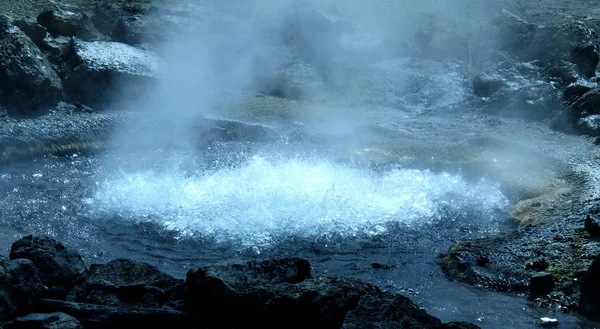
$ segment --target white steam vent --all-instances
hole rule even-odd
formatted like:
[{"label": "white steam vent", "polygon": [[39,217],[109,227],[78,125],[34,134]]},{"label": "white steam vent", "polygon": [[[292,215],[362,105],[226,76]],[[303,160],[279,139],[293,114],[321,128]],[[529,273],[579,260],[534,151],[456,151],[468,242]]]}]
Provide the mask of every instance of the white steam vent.
[{"label": "white steam vent", "polygon": [[288,237],[321,238],[385,234],[387,225],[398,223],[414,226],[446,220],[456,220],[447,214],[462,214],[468,209],[477,209],[481,221],[488,223],[499,219],[493,214],[507,209],[508,201],[495,184],[484,181],[469,184],[459,176],[444,173],[438,174],[420,170],[398,169],[380,173],[316,159],[289,159],[254,156],[241,167],[227,167],[211,172],[199,172],[192,176],[175,172],[169,173],[148,171],[122,174],[102,182],[91,205],[95,210],[135,221],[151,221],[187,236],[197,236],[235,244],[245,248],[263,248]]}]

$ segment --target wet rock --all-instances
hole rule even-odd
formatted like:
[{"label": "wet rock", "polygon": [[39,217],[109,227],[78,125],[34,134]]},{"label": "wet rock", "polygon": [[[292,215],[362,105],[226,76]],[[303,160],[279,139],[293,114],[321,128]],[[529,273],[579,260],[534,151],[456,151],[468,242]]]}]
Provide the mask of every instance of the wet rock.
[{"label": "wet rock", "polygon": [[[600,236],[600,216],[599,216],[595,214],[591,213],[586,216],[585,223],[584,225],[586,230],[592,237],[596,237]],[[600,123],[600,116],[598,116],[597,120],[599,125]]]},{"label": "wet rock", "polygon": [[597,38],[594,31],[585,26],[583,22],[573,22],[563,26],[552,36],[551,43],[554,47],[553,55],[557,57],[562,58],[576,64],[583,75],[589,78],[595,76],[595,72],[600,58],[598,52],[597,45],[598,47]]},{"label": "wet rock", "polygon": [[[196,314],[205,314],[204,320],[209,327],[225,328],[235,326],[255,326],[273,328],[290,325],[294,328],[317,326],[321,328],[339,328],[347,311],[355,307],[360,297],[369,292],[379,291],[376,287],[354,280],[339,278],[310,278],[310,266],[305,260],[294,258],[249,262],[245,264],[223,265],[208,267],[188,272],[187,281],[186,305],[189,312]],[[231,317],[225,318],[212,315],[226,307]]]},{"label": "wet rock", "polygon": [[45,236],[30,235],[17,240],[11,247],[10,259],[14,259],[23,258],[31,260],[40,271],[41,278],[45,285],[49,286],[64,287],[64,289],[69,290],[75,282],[83,278],[87,275],[87,269],[81,257],[78,252],[49,237]]},{"label": "wet rock", "polygon": [[23,314],[28,312],[32,309],[33,304],[46,289],[42,283],[38,269],[34,265],[31,261],[26,259],[10,260],[0,256],[0,323],[11,318],[17,314]]},{"label": "wet rock", "polygon": [[36,45],[40,46],[43,40],[46,36],[48,32],[46,28],[38,24],[36,20],[29,18],[19,19],[14,21],[13,24],[20,28]]},{"label": "wet rock", "polygon": [[476,75],[472,82],[475,95],[481,97],[482,109],[495,114],[501,114],[534,120],[543,119],[554,116],[553,110],[560,104],[559,94],[550,82],[544,81],[542,68],[534,63],[524,63],[507,60],[497,64]]},{"label": "wet rock", "polygon": [[3,329],[83,329],[79,321],[70,315],[63,313],[57,312],[55,313],[34,313],[21,317],[17,318],[14,320],[5,324]]},{"label": "wet rock", "polygon": [[74,12],[57,8],[51,10],[45,11],[39,14],[37,18],[37,22],[48,30],[51,34],[55,35],[73,37],[88,41],[93,40],[100,40],[104,38],[100,32],[96,28],[88,16],[82,12]]},{"label": "wet rock", "polygon": [[474,92],[476,96],[483,97],[487,97],[491,96],[502,89],[506,85],[504,81],[499,75],[489,74],[477,74],[473,79],[472,83]]},{"label": "wet rock", "polygon": [[597,316],[600,316],[600,255],[598,255],[585,273],[581,281],[581,292],[579,304],[580,304],[580,309],[585,313]]},{"label": "wet rock", "polygon": [[549,293],[553,290],[555,286],[554,281],[552,274],[545,272],[539,272],[532,275],[529,284],[529,289],[531,297],[535,298]]},{"label": "wet rock", "polygon": [[559,60],[548,64],[544,66],[544,72],[547,77],[552,81],[556,82],[562,86],[566,86],[572,83],[577,82],[580,78],[576,65],[572,63],[563,60]]},{"label": "wet rock", "polygon": [[522,53],[528,50],[534,39],[538,37],[538,32],[542,27],[538,25],[527,22],[516,15],[504,9],[492,22],[492,24],[495,28],[501,49],[513,52]]},{"label": "wet rock", "polygon": [[594,88],[581,96],[573,105],[574,108],[579,111],[586,114],[600,114],[600,88]]},{"label": "wet rock", "polygon": [[120,329],[145,327],[160,328],[198,328],[193,318],[187,314],[169,309],[109,306],[89,304],[55,300],[44,299],[39,302],[37,307],[38,311],[47,313],[58,312],[65,313],[79,320],[86,329],[96,329],[109,328]]},{"label": "wet rock", "polygon": [[115,259],[104,265],[91,265],[87,280],[77,285],[69,295],[68,300],[83,303],[97,304],[111,306],[130,306],[150,308],[155,308],[163,306],[169,306],[178,307],[179,301],[183,301],[184,280],[179,280],[161,272],[154,266],[128,259]]},{"label": "wet rock", "polygon": [[156,82],[159,58],[156,54],[121,43],[100,41],[88,42],[76,40],[73,47],[78,64],[65,79],[65,88],[71,101],[77,101],[93,107],[102,106],[116,99],[127,99],[131,101],[141,97],[150,85]]},{"label": "wet rock", "polygon": [[49,35],[41,42],[40,48],[60,78],[64,80],[78,63],[74,56],[73,43],[73,39],[70,37],[59,36],[55,38]]},{"label": "wet rock", "polygon": [[63,86],[59,78],[38,48],[25,33],[11,23],[7,17],[0,15],[0,95],[3,105],[7,106],[12,113],[31,114],[45,110],[54,105],[61,99]]},{"label": "wet rock", "polygon": [[145,0],[140,1],[124,1],[120,2],[116,1],[101,1],[97,2],[92,12],[91,19],[97,28],[105,35],[113,35],[115,29],[120,19],[125,19],[126,20],[132,17],[138,17],[144,14],[154,12],[156,8],[152,5],[151,1]]},{"label": "wet rock", "polygon": [[[388,293],[376,293],[363,296],[354,310],[349,311],[344,320],[342,329],[379,328],[464,328],[469,328],[465,326],[460,326],[457,324],[445,325],[438,319],[428,314],[409,299],[400,295],[395,295]],[[478,328],[472,324],[470,328]]]},{"label": "wet rock", "polygon": [[563,94],[564,99],[568,102],[571,102],[575,101],[586,93],[593,89],[594,88],[588,85],[576,84],[571,84],[565,89]]},{"label": "wet rock", "polygon": [[581,132],[587,135],[592,136],[600,136],[600,114],[593,114],[582,118],[577,121],[577,129]]}]

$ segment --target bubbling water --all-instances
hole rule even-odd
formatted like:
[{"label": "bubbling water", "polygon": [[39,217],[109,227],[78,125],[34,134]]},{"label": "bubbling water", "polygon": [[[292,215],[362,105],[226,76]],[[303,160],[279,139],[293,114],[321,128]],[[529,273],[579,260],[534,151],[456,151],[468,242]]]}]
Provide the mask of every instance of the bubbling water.
[{"label": "bubbling water", "polygon": [[98,190],[90,202],[95,211],[129,220],[154,222],[183,236],[208,238],[223,243],[228,242],[244,248],[265,248],[283,239],[296,237],[307,238],[357,237],[385,234],[391,225],[398,224],[413,227],[448,220],[454,220],[472,209],[476,209],[481,226],[492,226],[498,219],[498,214],[507,210],[509,202],[499,189],[498,185],[488,181],[468,182],[458,175],[421,170],[397,168],[380,172],[312,158],[290,158],[255,155],[239,166],[228,166],[209,171],[199,171],[192,174],[176,171],[139,170],[135,172],[122,173],[100,182]]}]

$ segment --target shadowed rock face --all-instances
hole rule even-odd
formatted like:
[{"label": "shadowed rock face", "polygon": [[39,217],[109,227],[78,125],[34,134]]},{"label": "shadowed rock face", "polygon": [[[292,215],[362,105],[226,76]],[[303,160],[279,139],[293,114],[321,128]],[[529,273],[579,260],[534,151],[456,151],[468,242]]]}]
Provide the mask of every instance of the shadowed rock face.
[{"label": "shadowed rock face", "polygon": [[11,23],[7,17],[0,15],[0,97],[2,105],[8,106],[11,112],[21,114],[31,114],[46,110],[57,103],[62,97],[62,83],[50,64],[38,48],[25,33]]}]

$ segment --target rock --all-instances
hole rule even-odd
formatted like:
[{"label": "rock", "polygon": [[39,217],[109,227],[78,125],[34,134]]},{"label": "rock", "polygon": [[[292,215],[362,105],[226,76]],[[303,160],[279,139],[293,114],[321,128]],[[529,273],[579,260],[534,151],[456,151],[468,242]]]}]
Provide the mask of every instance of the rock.
[{"label": "rock", "polygon": [[530,280],[529,287],[530,295],[534,298],[542,296],[549,293],[553,291],[555,286],[554,281],[553,275],[549,273],[545,272],[539,272],[532,275]]},{"label": "rock", "polygon": [[550,328],[558,326],[558,320],[556,319],[551,318],[547,317],[544,317],[540,318],[540,324],[545,328]]},{"label": "rock", "polygon": [[564,99],[568,102],[573,102],[575,101],[586,93],[593,89],[593,87],[587,85],[577,84],[571,84],[564,90],[563,95]]},{"label": "rock", "polygon": [[78,62],[74,55],[73,44],[73,39],[70,37],[59,36],[55,38],[49,35],[41,42],[40,48],[43,52],[55,71],[61,79],[65,79],[68,75],[78,63]]},{"label": "rock", "polygon": [[0,256],[0,323],[1,323],[19,313],[21,314],[29,312],[32,308],[34,303],[37,299],[46,289],[41,280],[40,275],[38,270],[30,260],[24,259],[20,259],[12,261]]},{"label": "rock", "polygon": [[481,97],[487,97],[491,96],[506,86],[505,82],[500,76],[491,74],[479,74],[474,77],[472,82],[473,90],[475,95]]},{"label": "rock", "polygon": [[[339,278],[310,278],[310,267],[307,261],[295,258],[248,262],[244,264],[222,265],[202,268],[188,272],[187,279],[186,305],[189,312],[193,314],[204,315],[205,326],[225,328],[238,326],[272,328],[287,326],[294,328],[316,327],[323,328],[340,328],[347,311],[355,307],[360,297],[369,292],[375,292],[379,290],[373,286],[354,280]],[[216,316],[222,308],[228,309],[229,317]]]},{"label": "rock", "polygon": [[92,12],[91,19],[97,28],[105,35],[113,35],[119,20],[123,19],[127,20],[131,17],[139,17],[143,14],[155,12],[155,8],[151,1],[144,0],[140,1],[124,1],[120,2],[116,1],[101,1],[97,2]]},{"label": "rock", "polygon": [[581,96],[572,106],[583,113],[590,114],[600,114],[600,88],[594,88]]},{"label": "rock", "polygon": [[578,120],[576,126],[579,131],[590,136],[600,136],[600,114],[593,114],[582,118]]},{"label": "rock", "polygon": [[25,33],[11,23],[7,17],[0,15],[0,98],[3,104],[8,107],[11,113],[32,114],[45,110],[54,105],[61,99],[63,87],[61,81],[39,49]]},{"label": "rock", "polygon": [[562,27],[552,35],[552,38],[548,44],[552,46],[552,50],[549,54],[555,57],[570,61],[578,66],[579,70],[585,77],[590,78],[595,76],[595,70],[600,58],[597,50],[598,42],[594,31],[586,27],[583,22],[578,21],[569,23]]},{"label": "rock", "polygon": [[111,328],[116,329],[139,328],[146,327],[151,328],[198,328],[193,318],[187,314],[169,309],[156,309],[150,308],[128,307],[109,306],[88,304],[46,299],[42,299],[38,304],[38,310],[42,312],[63,312],[79,320],[86,329],[96,329]]},{"label": "rock", "polygon": [[79,63],[65,79],[64,83],[70,101],[76,101],[94,107],[100,107],[116,99],[126,99],[132,101],[142,96],[149,86],[156,82],[158,66],[160,59],[156,54],[121,43],[100,41],[88,42],[76,40],[73,45],[75,59]]},{"label": "rock", "polygon": [[475,76],[472,83],[475,95],[481,97],[482,109],[495,114],[501,114],[533,120],[544,119],[554,115],[553,111],[560,103],[558,93],[551,83],[543,80],[543,69],[533,63],[524,63],[507,60],[496,64]]},{"label": "rock", "polygon": [[502,14],[492,21],[500,49],[514,53],[525,61],[540,59],[547,63],[554,63],[562,61],[568,61],[576,64],[580,72],[585,76],[589,78],[594,76],[599,57],[597,48],[598,42],[594,31],[586,27],[584,23],[578,21],[555,27],[548,27],[530,23],[503,9]]},{"label": "rock", "polygon": [[105,39],[102,35],[96,28],[88,16],[82,12],[74,12],[58,8],[46,11],[39,14],[37,18],[37,22],[48,30],[52,35],[59,36],[76,37],[88,41]]},{"label": "rock", "polygon": [[562,60],[561,60],[550,63],[544,66],[544,74],[552,81],[556,82],[562,86],[566,86],[572,83],[577,82],[580,78],[577,67],[575,64]]},{"label": "rock", "polygon": [[445,327],[440,320],[428,314],[409,299],[403,296],[386,293],[374,293],[363,296],[354,310],[349,311],[344,320],[342,328],[347,329],[376,328],[457,328],[456,326]]},{"label": "rock", "polygon": [[4,329],[83,329],[79,321],[70,315],[63,313],[57,312],[55,313],[49,313],[45,314],[41,313],[33,313],[26,316],[20,317],[4,325]]},{"label": "rock", "polygon": [[87,269],[81,257],[77,251],[47,236],[36,236],[30,235],[17,240],[11,247],[10,259],[14,259],[23,258],[31,260],[40,271],[41,277],[45,285],[63,287],[67,290],[71,289],[75,282],[86,277],[87,273]]},{"label": "rock", "polygon": [[13,24],[20,28],[36,45],[40,46],[43,40],[46,36],[48,32],[46,28],[38,24],[36,20],[29,18],[19,19],[14,21]]},{"label": "rock", "polygon": [[598,255],[585,273],[581,281],[581,290],[579,305],[582,312],[596,316],[600,315],[600,255]]},{"label": "rock", "polygon": [[475,325],[471,323],[463,322],[450,322],[443,325],[442,328],[449,329],[477,329],[481,327]]},{"label": "rock", "polygon": [[[584,225],[586,230],[592,237],[596,237],[600,236],[600,218],[598,215],[590,213],[586,216],[585,223]],[[595,119],[597,120],[599,125],[600,123],[600,116],[599,116]]]},{"label": "rock", "polygon": [[104,265],[91,265],[87,280],[77,285],[69,295],[68,300],[82,303],[97,304],[111,306],[130,306],[150,308],[157,308],[163,306],[169,306],[178,307],[184,296],[184,280],[179,280],[161,272],[154,266],[128,259],[115,259]]}]

